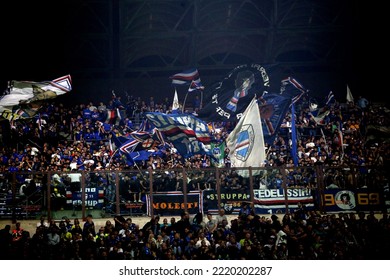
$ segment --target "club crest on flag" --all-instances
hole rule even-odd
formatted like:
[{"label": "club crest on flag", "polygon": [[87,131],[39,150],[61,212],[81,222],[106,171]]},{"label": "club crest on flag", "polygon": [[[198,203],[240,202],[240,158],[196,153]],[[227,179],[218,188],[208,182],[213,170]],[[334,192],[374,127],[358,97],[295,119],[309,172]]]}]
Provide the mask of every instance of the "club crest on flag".
[{"label": "club crest on flag", "polygon": [[246,161],[248,157],[251,153],[251,151],[253,147],[255,136],[254,129],[252,125],[253,124],[245,124],[247,125],[243,125],[241,130],[238,135],[235,146],[235,151],[234,155],[238,160],[242,161]]},{"label": "club crest on flag", "polygon": [[[226,139],[226,146],[229,150],[229,155],[232,167],[262,167],[266,158],[263,132],[262,127],[262,122],[260,116],[260,112],[256,96],[255,96],[244,112],[242,117],[233,130]],[[248,178],[250,175],[250,170],[238,170],[237,173],[244,178]],[[253,170],[251,175],[260,175],[260,170]]]},{"label": "club crest on flag", "polygon": [[219,157],[221,154],[221,149],[218,147],[214,147],[212,150],[212,152],[215,157]]},{"label": "club crest on flag", "polygon": [[147,139],[142,142],[142,147],[144,148],[148,148],[152,147],[152,146],[154,142],[155,141],[151,138]]}]

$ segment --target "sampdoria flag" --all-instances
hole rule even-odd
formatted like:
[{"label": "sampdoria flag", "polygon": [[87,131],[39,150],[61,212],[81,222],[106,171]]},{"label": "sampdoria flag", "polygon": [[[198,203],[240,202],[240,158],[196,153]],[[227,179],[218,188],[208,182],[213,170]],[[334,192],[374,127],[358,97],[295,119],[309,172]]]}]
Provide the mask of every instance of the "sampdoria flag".
[{"label": "sampdoria flag", "polygon": [[169,77],[172,81],[172,85],[188,85],[193,81],[199,79],[199,74],[197,69],[190,69],[186,70],[183,70],[185,71],[173,75]]},{"label": "sampdoria flag", "polygon": [[348,102],[352,102],[352,103],[354,102],[354,98],[348,85],[347,86],[347,92],[346,99]]},{"label": "sampdoria flag", "polygon": [[226,121],[233,122],[238,121],[240,117],[255,95],[259,96],[269,91],[270,83],[270,79],[264,67],[254,63],[250,64],[239,65],[227,74],[221,81],[217,82],[210,86],[209,85],[205,91],[205,106],[200,111],[198,115],[199,118],[208,122]]},{"label": "sampdoria flag", "polygon": [[179,113],[179,106],[178,95],[176,89],[175,90],[174,97],[172,105],[172,113],[175,114]]},{"label": "sampdoria flag", "polygon": [[263,134],[264,136],[264,140],[267,144],[272,145],[283,121],[288,111],[290,106],[298,101],[307,91],[297,80],[291,77],[289,77],[281,81],[280,93],[264,93],[259,99],[259,103],[262,127]]},{"label": "sampdoria flag", "polygon": [[204,144],[208,144],[211,142],[212,138],[206,123],[190,114],[172,114],[170,115],[157,112],[146,112],[146,118],[150,120],[161,133],[165,135],[166,139],[171,142],[181,155],[185,158],[191,157],[196,154],[203,154],[212,155],[211,151],[208,150]]},{"label": "sampdoria flag", "polygon": [[[233,131],[231,132],[226,140],[226,144],[229,149],[229,155],[232,167],[259,167],[263,166],[266,158],[264,140],[259,109],[256,98],[255,96],[246,109]],[[238,174],[244,177],[249,177],[249,170],[237,170]],[[254,170],[251,175],[258,175],[261,170]]]},{"label": "sampdoria flag", "polygon": [[281,94],[282,94],[291,98],[291,103],[296,103],[307,91],[303,85],[294,78],[293,77],[289,77],[281,81]]},{"label": "sampdoria flag", "polygon": [[70,74],[51,81],[38,82],[28,81],[11,81],[8,93],[0,97],[0,113],[2,117],[11,121],[13,120],[33,117],[37,114],[43,100],[55,98],[72,90],[72,83]]},{"label": "sampdoria flag", "polygon": [[105,123],[113,125],[119,125],[121,119],[122,119],[120,111],[118,108],[113,108],[115,109],[108,109],[106,110],[106,114]]},{"label": "sampdoria flag", "polygon": [[335,102],[335,98],[333,93],[334,92],[330,91],[326,99],[325,103],[328,107],[329,106]]},{"label": "sampdoria flag", "polygon": [[201,91],[205,90],[204,89],[204,87],[201,82],[200,78],[197,79],[192,81],[189,87],[188,92]]}]

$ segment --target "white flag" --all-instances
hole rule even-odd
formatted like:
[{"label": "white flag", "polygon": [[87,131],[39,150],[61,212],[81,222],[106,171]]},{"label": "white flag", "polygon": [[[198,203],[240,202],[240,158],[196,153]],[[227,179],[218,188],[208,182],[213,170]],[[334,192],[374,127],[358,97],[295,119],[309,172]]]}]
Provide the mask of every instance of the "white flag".
[{"label": "white flag", "polygon": [[178,96],[176,89],[175,90],[174,97],[172,107],[172,113],[178,113],[179,109],[179,105]]},{"label": "white flag", "polygon": [[354,100],[354,99],[350,90],[349,86],[347,84],[347,92],[346,99],[348,102],[352,102],[353,104]]},{"label": "white flag", "polygon": [[[231,132],[226,140],[227,147],[229,148],[229,155],[232,167],[262,167],[266,158],[264,140],[259,108],[255,96],[246,109],[233,131]],[[243,177],[249,177],[249,170],[238,170],[237,173]],[[254,170],[251,175],[258,175],[261,170]]]}]

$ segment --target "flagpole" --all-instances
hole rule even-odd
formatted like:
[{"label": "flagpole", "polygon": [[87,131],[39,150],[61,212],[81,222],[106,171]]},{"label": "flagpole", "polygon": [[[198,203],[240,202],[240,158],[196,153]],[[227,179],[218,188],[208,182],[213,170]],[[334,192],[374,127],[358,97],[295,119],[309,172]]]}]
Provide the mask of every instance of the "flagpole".
[{"label": "flagpole", "polygon": [[111,156],[109,162],[108,161],[108,166],[111,166],[111,163],[112,159],[119,149],[118,147]]},{"label": "flagpole", "polygon": [[201,96],[200,105],[200,109],[202,109],[203,97],[203,91],[201,91]]},{"label": "flagpole", "polygon": [[144,180],[147,181],[143,174],[141,170],[135,161],[134,160],[134,165],[137,169]]},{"label": "flagpole", "polygon": [[[141,171],[139,167],[134,160],[134,165],[137,169],[140,174],[145,181],[146,179]],[[109,161],[108,165],[109,167],[111,166],[111,162],[114,156],[117,152],[119,149],[118,147],[112,155]]]},{"label": "flagpole", "polygon": [[189,86],[183,102],[183,108],[182,113],[184,113],[185,109],[185,105],[189,90],[190,90],[192,82],[194,81],[192,80]]}]

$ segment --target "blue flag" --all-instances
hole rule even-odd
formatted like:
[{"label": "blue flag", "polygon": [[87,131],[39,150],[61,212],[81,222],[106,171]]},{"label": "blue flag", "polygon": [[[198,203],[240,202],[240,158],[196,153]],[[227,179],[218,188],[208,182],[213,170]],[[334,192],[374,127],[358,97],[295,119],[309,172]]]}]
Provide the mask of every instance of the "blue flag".
[{"label": "blue flag", "polygon": [[260,112],[262,123],[264,138],[265,143],[272,145],[279,130],[282,122],[286,115],[289,110],[290,105],[296,103],[307,91],[297,80],[291,77],[289,77],[281,81],[281,88],[279,94],[271,93],[266,93],[262,96],[259,99]]},{"label": "blue flag", "polygon": [[291,99],[279,94],[268,93],[259,98],[259,106],[264,138],[265,143],[272,145],[275,139],[276,135],[287,112],[291,103]]},{"label": "blue flag", "polygon": [[294,78],[293,77],[289,77],[281,81],[281,94],[290,98],[291,98],[292,103],[296,103],[307,91],[304,86],[300,83]]}]

